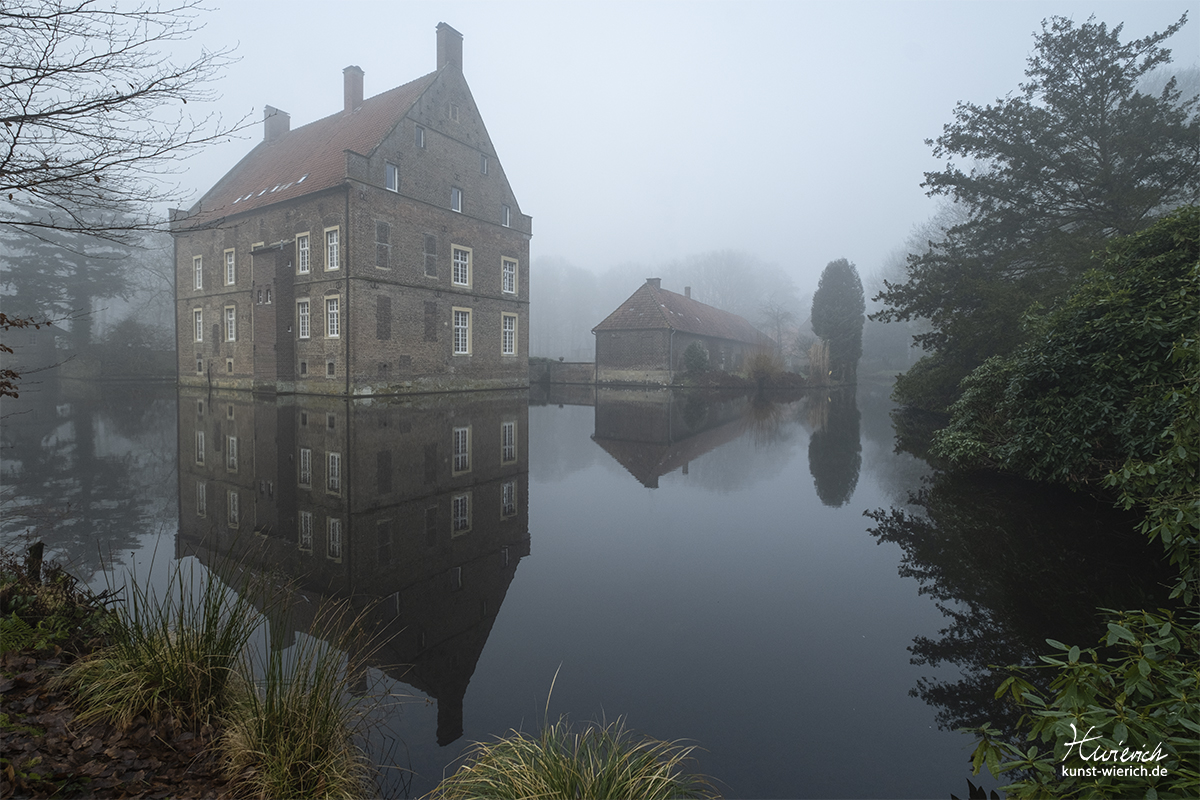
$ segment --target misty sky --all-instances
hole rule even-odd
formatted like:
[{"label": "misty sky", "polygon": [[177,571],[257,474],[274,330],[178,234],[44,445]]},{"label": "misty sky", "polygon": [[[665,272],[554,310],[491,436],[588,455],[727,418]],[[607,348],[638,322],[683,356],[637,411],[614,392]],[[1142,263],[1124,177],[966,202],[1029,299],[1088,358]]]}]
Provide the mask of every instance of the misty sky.
[{"label": "misty sky", "polygon": [[[334,3],[217,0],[197,43],[212,47],[236,45],[240,59],[219,84],[221,114],[261,120],[264,103],[288,111],[293,129],[342,109],[342,68],[353,63],[363,68],[368,97],[434,70],[436,24],[443,20],[464,34],[464,71],[523,211],[533,216],[532,258],[555,256],[596,272],[627,261],[651,265],[714,249],[743,249],[787,270],[809,292],[826,262],[845,256],[868,275],[935,209],[920,187],[923,172],[937,166],[923,140],[938,136],[958,100],[988,102],[1017,89],[1040,22],[1053,14],[1125,25],[1126,39],[1164,29],[1188,10],[1190,22],[1170,43],[1177,67],[1195,66],[1200,58],[1200,17],[1195,0],[957,2],[412,2],[345,0]],[[239,141],[213,148],[191,161],[182,183],[198,197],[263,136],[260,121]]]}]

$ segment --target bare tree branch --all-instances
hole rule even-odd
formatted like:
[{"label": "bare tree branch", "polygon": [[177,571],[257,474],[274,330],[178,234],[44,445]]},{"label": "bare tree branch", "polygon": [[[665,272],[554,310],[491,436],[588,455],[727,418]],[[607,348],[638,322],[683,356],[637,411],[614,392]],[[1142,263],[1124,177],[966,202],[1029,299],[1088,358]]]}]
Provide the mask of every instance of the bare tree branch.
[{"label": "bare tree branch", "polygon": [[231,49],[201,50],[198,55],[180,60],[172,52],[202,29],[199,18],[205,9],[199,0],[145,0],[122,8],[91,0],[6,0],[0,7],[0,199],[35,204],[45,212],[33,219],[0,206],[0,226],[33,232],[42,229],[76,232],[124,242],[164,224],[149,214],[155,204],[181,202],[181,189],[169,178],[178,172],[180,160],[206,145],[223,141],[248,124],[248,117],[229,124],[218,113],[193,115],[186,105],[216,99],[211,85],[232,59]]}]

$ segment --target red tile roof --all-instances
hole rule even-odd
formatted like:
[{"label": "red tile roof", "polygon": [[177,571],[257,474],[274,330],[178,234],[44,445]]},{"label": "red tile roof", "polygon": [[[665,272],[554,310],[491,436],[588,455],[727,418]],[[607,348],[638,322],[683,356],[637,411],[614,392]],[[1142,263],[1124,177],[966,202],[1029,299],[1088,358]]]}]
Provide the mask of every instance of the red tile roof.
[{"label": "red tile roof", "polygon": [[687,333],[758,345],[768,345],[772,341],[742,317],[716,308],[647,282],[598,325],[592,331],[637,330],[654,330],[669,329]]},{"label": "red tile roof", "polygon": [[210,224],[224,217],[245,212],[322,190],[342,183],[346,176],[345,150],[369,156],[406,114],[438,75],[434,72],[363,101],[362,106],[349,115],[342,111],[288,132],[271,142],[260,142],[190,210],[187,225]]}]

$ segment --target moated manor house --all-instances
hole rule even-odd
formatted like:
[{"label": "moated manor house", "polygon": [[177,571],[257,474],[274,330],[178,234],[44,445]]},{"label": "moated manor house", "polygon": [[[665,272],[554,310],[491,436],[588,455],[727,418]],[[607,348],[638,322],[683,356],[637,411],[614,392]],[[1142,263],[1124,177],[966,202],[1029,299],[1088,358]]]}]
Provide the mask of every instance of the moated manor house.
[{"label": "moated manor house", "polygon": [[364,72],[355,65],[345,68],[343,110],[292,131],[287,113],[266,106],[264,139],[189,210],[172,210],[171,227],[175,240],[179,383],[283,393],[358,395],[528,386],[528,267],[531,218],[521,213],[462,72],[462,35],[443,22],[437,26],[437,71],[364,100]]}]

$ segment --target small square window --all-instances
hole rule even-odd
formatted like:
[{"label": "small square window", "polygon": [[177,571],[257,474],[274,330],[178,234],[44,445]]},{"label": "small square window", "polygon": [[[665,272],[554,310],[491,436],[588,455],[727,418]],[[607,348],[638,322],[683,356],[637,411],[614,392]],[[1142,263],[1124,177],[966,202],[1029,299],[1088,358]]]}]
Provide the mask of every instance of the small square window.
[{"label": "small square window", "polygon": [[399,169],[397,165],[390,163],[386,163],[385,189],[394,192],[398,192],[400,187],[400,178]]},{"label": "small square window", "polygon": [[451,194],[451,210],[461,213],[462,211],[462,190],[457,187],[452,187]]}]

